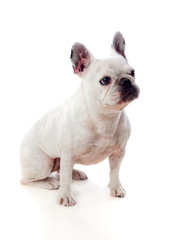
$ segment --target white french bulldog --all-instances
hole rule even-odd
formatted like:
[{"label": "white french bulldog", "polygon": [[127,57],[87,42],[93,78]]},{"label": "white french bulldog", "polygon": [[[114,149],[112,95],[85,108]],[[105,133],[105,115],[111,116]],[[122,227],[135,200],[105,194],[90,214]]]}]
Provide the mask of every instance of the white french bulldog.
[{"label": "white french bulldog", "polygon": [[[76,202],[71,190],[72,178],[80,181],[88,178],[83,172],[73,169],[75,163],[87,165],[99,163],[108,157],[110,165],[110,180],[109,184],[111,195],[115,197],[125,197],[125,192],[119,180],[119,171],[121,162],[125,154],[125,149],[130,133],[130,126],[129,121],[123,109],[132,101],[138,97],[139,93],[139,89],[135,82],[135,76],[134,69],[128,64],[125,54],[125,42],[121,33],[117,32],[114,37],[112,44],[112,55],[108,58],[101,60],[95,59],[85,46],[79,43],[75,43],[72,48],[71,56],[74,72],[82,78],[82,82],[80,87],[72,97],[62,105],[52,110],[48,113],[36,123],[22,141],[20,154],[22,171],[22,184],[48,189],[59,189],[59,196],[58,203],[67,206],[75,205]],[[59,171],[60,175],[60,179],[49,177],[54,171]]]}]

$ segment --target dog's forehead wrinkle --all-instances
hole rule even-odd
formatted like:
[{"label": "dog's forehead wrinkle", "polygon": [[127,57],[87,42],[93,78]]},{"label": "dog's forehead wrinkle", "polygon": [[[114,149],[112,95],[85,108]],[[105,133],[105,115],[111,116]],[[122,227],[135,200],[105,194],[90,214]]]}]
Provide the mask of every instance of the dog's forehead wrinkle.
[{"label": "dog's forehead wrinkle", "polygon": [[122,59],[118,57],[113,57],[102,60],[96,61],[95,64],[96,67],[94,68],[96,69],[95,72],[101,74],[99,75],[103,76],[103,77],[107,75],[115,78],[115,80],[122,75],[131,72],[131,67],[126,62],[122,57]]}]

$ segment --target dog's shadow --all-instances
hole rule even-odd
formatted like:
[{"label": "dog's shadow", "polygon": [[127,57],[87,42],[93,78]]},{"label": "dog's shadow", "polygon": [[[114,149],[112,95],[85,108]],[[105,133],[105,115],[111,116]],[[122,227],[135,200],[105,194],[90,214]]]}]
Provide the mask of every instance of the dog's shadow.
[{"label": "dog's shadow", "polygon": [[[47,190],[21,185],[21,202],[18,202],[22,209],[22,215],[27,217],[30,221],[39,228],[44,239],[77,239],[77,234],[84,234],[85,238],[83,239],[90,239],[89,236],[90,232],[104,234],[104,239],[111,239],[110,232],[107,227],[111,225],[111,220],[113,217],[114,210],[120,213],[119,209],[123,199],[117,199],[110,196],[109,188],[100,186],[89,179],[82,181],[72,180],[72,190],[75,196],[77,203],[74,207],[66,207],[57,203],[58,190]],[[97,239],[97,235],[95,237],[91,239]]]}]

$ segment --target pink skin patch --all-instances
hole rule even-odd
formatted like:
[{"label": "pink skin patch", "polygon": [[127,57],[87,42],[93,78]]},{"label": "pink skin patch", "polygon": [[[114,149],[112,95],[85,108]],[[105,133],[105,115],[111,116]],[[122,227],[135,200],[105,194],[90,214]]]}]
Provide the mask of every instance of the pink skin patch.
[{"label": "pink skin patch", "polygon": [[51,171],[52,172],[59,171],[60,169],[60,158],[51,159],[53,160],[53,167]]},{"label": "pink skin patch", "polygon": [[120,92],[115,92],[112,96],[112,101],[117,101],[120,97]]},{"label": "pink skin patch", "polygon": [[[77,66],[72,68],[74,69],[74,73],[78,73],[82,72],[88,60],[87,58],[82,57],[83,53],[79,53],[79,57],[80,59]],[[88,51],[85,51],[85,55],[87,52]]]}]

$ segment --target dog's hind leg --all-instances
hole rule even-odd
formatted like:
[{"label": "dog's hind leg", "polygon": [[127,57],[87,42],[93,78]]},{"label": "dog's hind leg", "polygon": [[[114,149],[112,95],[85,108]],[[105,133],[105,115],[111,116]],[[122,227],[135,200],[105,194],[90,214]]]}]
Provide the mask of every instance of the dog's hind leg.
[{"label": "dog's hind leg", "polygon": [[55,159],[52,158],[48,156],[36,146],[29,146],[24,145],[24,146],[21,150],[21,155],[20,153],[21,159],[22,175],[21,184],[27,185],[40,188],[52,190],[53,189],[58,189],[59,187],[59,182],[56,178],[52,177],[48,177],[51,175],[54,165]]},{"label": "dog's hind leg", "polygon": [[52,177],[48,177],[42,180],[30,179],[21,179],[21,184],[30,186],[34,187],[41,188],[49,190],[53,190],[58,189],[60,185],[59,186],[59,182],[56,178]]}]

